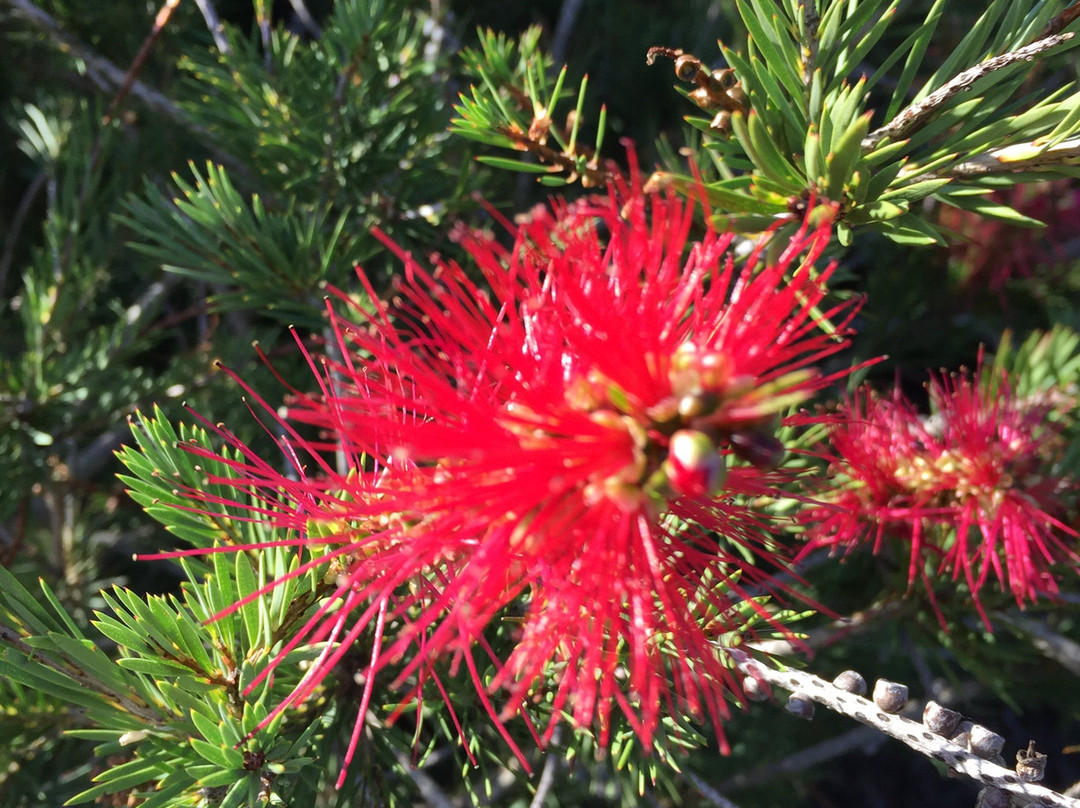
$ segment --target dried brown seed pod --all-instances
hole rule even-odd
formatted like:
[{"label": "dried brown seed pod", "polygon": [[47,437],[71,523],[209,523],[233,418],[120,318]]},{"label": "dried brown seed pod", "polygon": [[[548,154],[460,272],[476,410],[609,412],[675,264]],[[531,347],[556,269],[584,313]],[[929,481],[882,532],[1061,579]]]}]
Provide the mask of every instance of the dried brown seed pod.
[{"label": "dried brown seed pod", "polygon": [[923,711],[923,724],[934,733],[948,739],[957,729],[962,719],[961,714],[945,707],[933,701],[928,701]]},{"label": "dried brown seed pod", "polygon": [[742,689],[747,698],[753,701],[762,701],[766,700],[771,696],[768,688],[763,681],[747,675],[742,681]]},{"label": "dried brown seed pod", "polygon": [[1009,808],[1011,801],[1009,795],[1002,790],[995,787],[989,786],[981,790],[977,797],[975,808]]},{"label": "dried brown seed pod", "polygon": [[1037,782],[1042,780],[1045,773],[1047,758],[1045,754],[1038,753],[1035,749],[1035,742],[1030,740],[1027,749],[1018,750],[1016,754],[1017,763],[1016,768],[1017,775],[1025,782]]},{"label": "dried brown seed pod", "polygon": [[888,713],[899,713],[904,707],[908,700],[908,686],[879,678],[874,685],[873,700],[877,706]]},{"label": "dried brown seed pod", "polygon": [[832,684],[841,689],[847,692],[862,696],[866,695],[868,688],[866,681],[863,676],[853,670],[845,670],[833,679]]},{"label": "dried brown seed pod", "polygon": [[729,134],[731,131],[731,113],[726,110],[721,110],[714,117],[710,124],[710,129],[714,130],[722,134]]},{"label": "dried brown seed pod", "polygon": [[973,725],[969,733],[968,747],[971,752],[985,759],[990,759],[1000,754],[1005,742],[1003,737],[980,725]]},{"label": "dried brown seed pod", "polygon": [[784,708],[791,714],[806,720],[811,720],[814,716],[814,704],[805,693],[798,692],[791,694]]},{"label": "dried brown seed pod", "polygon": [[680,54],[675,60],[674,70],[676,75],[680,80],[688,82],[694,80],[698,73],[702,68],[702,64],[700,60],[688,54]]}]

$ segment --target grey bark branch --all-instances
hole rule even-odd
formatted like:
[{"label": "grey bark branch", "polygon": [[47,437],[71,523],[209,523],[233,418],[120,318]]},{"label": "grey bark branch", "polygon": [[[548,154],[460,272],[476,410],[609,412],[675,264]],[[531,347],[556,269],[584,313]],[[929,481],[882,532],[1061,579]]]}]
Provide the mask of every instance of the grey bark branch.
[{"label": "grey bark branch", "polygon": [[861,143],[863,150],[871,150],[884,139],[902,140],[926,125],[938,115],[949,100],[959,93],[970,89],[976,81],[993,72],[1020,61],[1031,61],[1039,54],[1071,39],[1075,34],[1064,33],[1046,37],[1016,50],[989,59],[961,73],[923,99],[905,108],[891,121],[868,135]]},{"label": "grey bark branch", "polygon": [[1080,160],[1080,138],[1072,138],[1049,148],[1043,148],[1032,143],[1015,144],[991,150],[939,172],[934,172],[931,176],[964,179],[995,174],[1011,173],[1068,164],[1072,161]]},{"label": "grey bark branch", "polygon": [[752,679],[799,695],[801,699],[815,701],[833,711],[847,716],[900,741],[921,754],[944,763],[952,769],[984,784],[1010,793],[1029,803],[1056,808],[1080,808],[1080,801],[1031,782],[1024,782],[1015,771],[980,757],[967,749],[936,734],[920,723],[882,709],[875,702],[842,689],[836,685],[812,674],[795,670],[778,671],[737,648],[727,648],[738,669]]}]

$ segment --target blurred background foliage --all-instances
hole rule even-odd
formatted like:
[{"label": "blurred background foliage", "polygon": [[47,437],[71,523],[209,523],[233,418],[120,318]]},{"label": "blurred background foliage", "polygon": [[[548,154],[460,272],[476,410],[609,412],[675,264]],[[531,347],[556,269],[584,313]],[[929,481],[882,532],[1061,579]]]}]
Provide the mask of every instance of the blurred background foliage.
[{"label": "blurred background foliage", "polygon": [[[386,284],[393,266],[368,232],[375,224],[411,251],[454,254],[453,224],[489,221],[475,194],[508,213],[526,210],[552,193],[529,176],[491,170],[473,158],[496,151],[448,134],[454,106],[473,81],[458,54],[480,46],[479,28],[515,35],[539,24],[542,48],[569,69],[568,87],[589,75],[585,117],[594,124],[606,105],[605,157],[624,162],[623,137],[633,140],[643,165],[651,168],[700,138],[682,119],[696,111],[675,89],[671,69],[645,64],[648,47],[680,48],[720,67],[717,38],[732,46],[746,36],[733,4],[716,0],[541,0],[524,4],[489,0],[217,1],[218,28],[195,0],[177,3],[140,60],[160,6],[137,0],[0,0],[0,563],[35,593],[39,576],[84,636],[113,583],[139,594],[178,594],[182,573],[172,564],[130,561],[132,553],[175,547],[178,542],[126,495],[114,453],[132,440],[127,418],[158,404],[165,422],[185,420],[183,404],[267,447],[238,390],[212,364],[223,360],[257,390],[280,390],[252,347],[255,341],[287,380],[303,386],[308,373],[292,341],[319,332],[326,283],[349,287],[352,266],[360,261]],[[1002,622],[992,636],[945,586],[938,599],[953,628],[946,635],[925,600],[906,590],[906,560],[885,556],[811,565],[805,574],[820,599],[847,620],[821,618],[812,632],[812,669],[828,677],[845,668],[909,683],[916,698],[946,700],[1005,735],[1011,750],[1034,738],[1052,759],[1047,783],[1060,790],[1080,780],[1077,585],[1063,587],[1063,600],[1018,612],[1007,595],[988,604]],[[950,232],[949,246],[907,247],[866,232],[841,251],[838,293],[867,295],[853,357],[889,356],[869,376],[919,397],[928,369],[972,367],[979,344],[995,348],[1007,328],[1018,345],[1036,329],[1080,328],[1080,192],[1073,179],[1002,191],[1002,201],[1048,225],[1036,231],[926,204],[920,213]],[[721,758],[707,741],[673,753],[677,769],[644,758],[620,770],[617,754],[595,760],[585,739],[564,738],[546,806],[726,805],[719,793],[741,806],[943,806],[974,804],[975,786],[945,777],[939,766],[834,715],[805,724],[764,703],[730,721],[731,756]],[[413,726],[403,721],[366,748],[369,791],[336,795],[320,777],[297,774],[297,805],[463,805],[471,789],[481,804],[529,807],[537,784],[507,766],[501,741],[480,727],[476,769],[454,746],[452,729],[425,737],[431,748],[422,769],[410,765]],[[5,668],[0,677],[0,806],[55,806],[90,787],[90,777],[127,758],[105,756],[92,737],[63,734],[87,726],[84,710],[26,685]],[[951,0],[925,59],[926,74],[944,60],[986,5],[975,0]],[[352,720],[330,710],[309,737],[323,767],[334,768]],[[912,0],[866,60],[869,67],[903,42],[925,16],[929,0]],[[1036,83],[1049,89],[1077,79],[1075,61],[1051,56],[1038,66]],[[95,796],[101,805],[137,805],[138,799],[123,792]],[[344,678],[337,696],[347,701],[357,686]],[[189,804],[216,805],[220,795],[208,792]],[[462,716],[480,709],[460,693]],[[1076,385],[1070,365],[1054,381]],[[134,84],[118,93],[132,64]]]}]

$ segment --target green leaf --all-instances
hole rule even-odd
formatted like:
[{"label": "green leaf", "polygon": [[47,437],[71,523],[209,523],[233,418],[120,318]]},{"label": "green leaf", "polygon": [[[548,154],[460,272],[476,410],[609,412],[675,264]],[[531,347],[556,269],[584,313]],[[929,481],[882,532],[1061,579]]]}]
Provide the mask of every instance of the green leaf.
[{"label": "green leaf", "polygon": [[49,631],[63,631],[63,626],[57,622],[6,568],[0,565],[0,603],[19,617],[26,634],[45,634]]},{"label": "green leaf", "polygon": [[178,663],[162,659],[151,659],[132,657],[122,657],[117,660],[117,664],[125,669],[149,675],[153,677],[173,678],[179,675],[188,675],[192,673],[191,669]]},{"label": "green leaf", "polygon": [[867,113],[859,117],[834,143],[832,153],[826,157],[827,171],[827,181],[826,192],[830,199],[841,199],[845,187],[850,181],[861,154],[861,142],[868,130],[871,113]]},{"label": "green leaf", "polygon": [[800,176],[798,171],[780,155],[760,117],[755,111],[751,110],[749,117],[737,112],[733,114],[731,120],[733,132],[750,158],[766,177],[776,183],[777,187],[783,188],[785,193],[795,193],[800,192],[802,183],[796,181]]},{"label": "green leaf", "polygon": [[189,715],[196,728],[202,736],[208,743],[219,746],[224,746],[225,744],[220,722],[209,717],[200,710],[193,709],[189,711]]},{"label": "green leaf", "polygon": [[959,196],[951,196],[943,194],[936,197],[953,206],[976,213],[981,216],[1007,222],[1017,226],[1029,228],[1040,228],[1046,226],[1042,221],[1025,215],[1007,205],[998,203],[985,197]]},{"label": "green leaf", "polygon": [[[235,562],[235,578],[237,585],[237,602],[242,602],[254,594],[259,587],[251,563],[245,554],[237,552]],[[247,639],[247,647],[252,648],[258,647],[260,636],[259,604],[257,599],[242,606],[239,611]]]},{"label": "green leaf", "polygon": [[884,121],[892,121],[904,105],[908,104],[909,90],[919,69],[923,67],[925,55],[944,10],[946,0],[935,0],[923,22],[898,50],[909,53],[904,66],[894,88],[892,98],[884,115]]},{"label": "green leaf", "polygon": [[139,758],[110,768],[95,777],[94,781],[99,784],[71,798],[65,805],[76,805],[94,800],[102,796],[141,786],[161,778],[163,774],[159,761]]},{"label": "green leaf", "polygon": [[889,238],[899,244],[911,246],[926,246],[932,244],[945,244],[941,235],[922,219],[909,212],[880,225],[882,232]]},{"label": "green leaf", "polygon": [[908,208],[907,204],[897,204],[892,201],[880,200],[852,209],[844,220],[853,225],[866,223],[872,221],[887,221],[898,217],[907,212]]},{"label": "green leaf", "polygon": [[527,162],[494,156],[490,156],[482,155],[475,158],[478,162],[500,169],[528,173],[546,174],[559,169],[555,167],[535,162]]},{"label": "green leaf", "polygon": [[[766,6],[745,0],[736,0],[736,7],[749,33],[749,43],[761,53],[763,62],[771,68],[793,98],[802,98],[803,89],[800,79],[794,71],[794,65],[798,57],[793,52],[794,45],[789,39],[787,48],[781,37],[776,34]],[[789,46],[792,50],[785,53]]]},{"label": "green leaf", "polygon": [[210,762],[220,766],[225,769],[234,770],[236,776],[243,767],[243,754],[235,749],[215,745],[198,738],[192,738],[189,742],[194,750],[202,757]]},{"label": "green leaf", "polygon": [[39,662],[28,660],[12,647],[3,650],[3,657],[0,661],[0,676],[42,692],[60,700],[88,708],[100,707],[103,703],[103,696],[82,686],[73,678],[50,668]]},{"label": "green leaf", "polygon": [[804,166],[808,181],[815,186],[820,186],[822,182],[824,165],[822,158],[820,137],[817,133],[817,127],[812,124],[808,127],[808,132],[804,146]]},{"label": "green leaf", "polygon": [[954,181],[949,178],[939,178],[915,182],[890,189],[880,195],[881,199],[893,202],[912,202],[925,198]]}]

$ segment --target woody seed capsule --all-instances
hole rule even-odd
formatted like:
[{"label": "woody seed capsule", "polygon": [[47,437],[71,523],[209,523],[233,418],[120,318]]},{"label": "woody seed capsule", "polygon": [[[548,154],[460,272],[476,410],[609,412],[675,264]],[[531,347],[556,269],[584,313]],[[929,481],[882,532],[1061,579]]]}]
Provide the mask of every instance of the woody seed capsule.
[{"label": "woody seed capsule", "polygon": [[985,759],[990,759],[1000,754],[1005,742],[1003,737],[980,725],[973,725],[969,734],[968,747],[971,752]]},{"label": "woody seed capsule", "polygon": [[923,724],[934,733],[948,739],[957,729],[962,719],[960,713],[944,707],[936,702],[928,700],[923,715]]},{"label": "woody seed capsule", "polygon": [[811,720],[814,716],[814,704],[805,693],[797,692],[791,695],[786,703],[785,708],[788,712],[797,717],[807,720]]},{"label": "woody seed capsule", "polygon": [[904,707],[908,700],[908,687],[900,683],[880,679],[876,681],[873,696],[874,703],[887,713],[899,713]]},{"label": "woody seed capsule", "polygon": [[846,670],[835,677],[832,684],[845,691],[851,693],[861,696],[865,696],[867,692],[867,684],[865,679],[857,672],[853,670]]},{"label": "woody seed capsule", "polygon": [[1017,775],[1025,782],[1038,782],[1044,778],[1047,756],[1036,751],[1034,741],[1030,741],[1027,749],[1018,750],[1016,754],[1017,761],[1016,768]]}]

